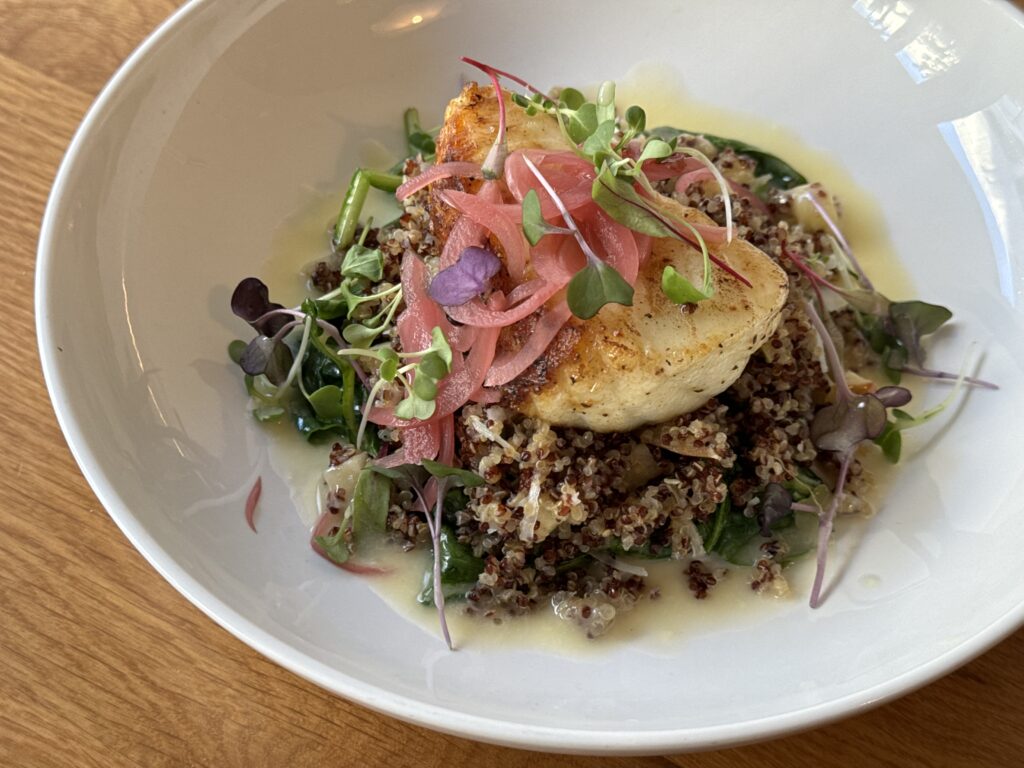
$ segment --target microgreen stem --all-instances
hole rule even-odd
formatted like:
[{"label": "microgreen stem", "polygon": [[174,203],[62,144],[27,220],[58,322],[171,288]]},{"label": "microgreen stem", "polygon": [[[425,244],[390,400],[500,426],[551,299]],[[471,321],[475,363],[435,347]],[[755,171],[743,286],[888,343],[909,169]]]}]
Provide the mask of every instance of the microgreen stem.
[{"label": "microgreen stem", "polygon": [[827,550],[834,524],[835,518],[853,457],[854,449],[843,452],[835,489],[832,500],[824,516],[819,519],[819,532],[817,546],[817,565],[814,582],[811,590],[810,603],[811,608],[817,608],[821,602],[821,593],[827,559]]},{"label": "microgreen stem", "polygon": [[310,339],[313,322],[312,317],[307,316],[304,322],[304,328],[302,338],[298,350],[288,374],[285,380],[279,388],[279,391],[286,391],[300,371]]},{"label": "microgreen stem", "polygon": [[590,265],[602,265],[602,261],[593,251],[586,241],[570,213],[561,199],[547,180],[531,160],[525,154],[522,159],[530,171],[538,180],[557,208],[564,222],[575,238],[586,256]]},{"label": "microgreen stem", "polygon": [[791,510],[795,511],[812,513],[816,514],[820,514],[820,508],[814,505],[799,503],[793,503],[790,507]]},{"label": "microgreen stem", "polygon": [[437,494],[435,504],[433,525],[430,526],[434,547],[433,577],[434,593],[434,600],[438,611],[441,628],[444,639],[450,650],[455,650],[447,624],[445,610],[445,600],[441,574],[440,537],[444,497],[448,484],[444,479],[436,478],[436,490]]},{"label": "microgreen stem", "polygon": [[733,236],[733,221],[731,197],[729,186],[721,172],[705,154],[696,149],[685,147],[678,147],[677,154],[693,157],[701,162],[711,173],[719,187],[724,204],[726,223],[726,241],[731,243]]},{"label": "microgreen stem", "polygon": [[833,220],[824,207],[816,200],[815,188],[809,189],[808,199],[829,228],[836,239],[849,262],[856,272],[860,281],[865,288],[870,291],[874,290],[873,285],[853,254],[852,250],[838,226]]},{"label": "microgreen stem", "polygon": [[355,444],[357,450],[359,450],[364,436],[367,424],[377,396],[386,383],[383,379],[378,379],[370,390],[364,405],[362,417],[357,432]]},{"label": "microgreen stem", "polygon": [[827,328],[812,305],[805,300],[804,304],[807,314],[819,336],[836,386],[838,400],[844,402],[853,399],[853,394],[846,383],[845,370],[835,345]]},{"label": "microgreen stem", "polygon": [[[702,251],[706,248],[706,244],[695,228],[687,222],[683,221],[679,222],[666,216],[652,205],[648,206],[642,206],[631,200],[620,197],[625,202],[647,212],[654,217],[664,226],[680,239],[691,242],[696,241],[699,248],[703,244]],[[748,279],[712,253],[708,252],[708,257],[712,263],[748,287],[753,287]],[[691,233],[690,239],[679,229],[678,223],[683,224]],[[613,194],[615,192],[606,186]]]},{"label": "microgreen stem", "polygon": [[460,60],[489,74],[492,73],[499,76],[504,77],[514,82],[532,92],[550,100],[555,101],[548,94],[535,87],[520,77],[496,68],[469,57],[463,56]]},{"label": "microgreen stem", "polygon": [[[955,382],[961,379],[960,375],[947,372],[909,366],[904,365],[900,370],[901,372],[922,377]],[[962,379],[964,383],[986,389],[994,390],[998,390],[999,386],[993,383],[983,380],[968,376],[964,376]]]}]

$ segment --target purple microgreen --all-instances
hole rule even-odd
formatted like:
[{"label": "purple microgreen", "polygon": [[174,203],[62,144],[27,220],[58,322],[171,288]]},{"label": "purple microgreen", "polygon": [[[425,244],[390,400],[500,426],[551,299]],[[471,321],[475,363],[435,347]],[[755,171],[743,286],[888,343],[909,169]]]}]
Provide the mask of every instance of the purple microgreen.
[{"label": "purple microgreen", "polygon": [[272,336],[289,320],[287,316],[274,310],[285,310],[282,305],[270,302],[268,287],[256,277],[247,277],[238,283],[231,297],[231,308],[234,314],[247,322],[259,333],[266,336]]},{"label": "purple microgreen", "polygon": [[810,597],[810,608],[817,608],[821,603],[821,593],[824,579],[828,549],[835,518],[852,461],[854,451],[851,449],[841,454],[839,471],[831,502],[825,512],[819,516],[819,528],[817,546],[817,562],[815,576]]},{"label": "purple microgreen", "polygon": [[521,78],[515,75],[496,68],[466,56],[462,56],[460,60],[474,67],[490,74],[492,73],[498,76],[508,79],[525,88],[530,92],[538,95],[550,101],[554,101],[548,94],[533,86],[529,83]]},{"label": "purple microgreen", "polygon": [[924,352],[921,346],[921,337],[935,332],[952,317],[951,311],[944,307],[920,301],[893,302],[889,307],[889,317],[891,321],[893,334],[907,351],[909,362],[918,367],[923,367]]},{"label": "purple microgreen", "polygon": [[245,348],[240,355],[239,364],[243,371],[252,376],[263,374],[275,385],[280,385],[286,380],[293,363],[293,356],[291,351],[283,341],[261,335],[254,338]]},{"label": "purple microgreen", "polygon": [[887,417],[885,406],[876,396],[870,395],[854,395],[847,399],[841,399],[834,404],[822,407],[815,414],[810,426],[810,436],[817,449],[840,453],[851,451],[864,440],[872,440],[881,435],[885,428]]},{"label": "purple microgreen", "polygon": [[[902,366],[901,372],[925,378],[929,378],[946,381],[957,381],[960,376],[947,372],[909,366]],[[966,376],[963,379],[964,383],[981,388],[992,390],[998,390],[999,386],[991,382],[974,377]]]},{"label": "purple microgreen", "polygon": [[898,386],[884,386],[872,394],[887,408],[904,406],[911,401],[912,395],[908,389]]},{"label": "purple microgreen", "polygon": [[[370,465],[369,469],[390,479],[411,490],[419,501],[431,538],[433,551],[432,578],[433,600],[437,610],[442,634],[448,647],[454,650],[446,619],[442,566],[452,571],[451,575],[457,582],[476,578],[467,571],[465,564],[456,563],[453,551],[458,545],[449,539],[450,532],[443,529],[444,498],[451,486],[478,486],[484,483],[483,478],[473,473],[430,460],[424,460],[422,465],[406,464],[390,468]],[[426,486],[431,482],[435,484],[436,500],[432,510],[426,503]],[[478,575],[482,562],[471,571]]]},{"label": "purple microgreen", "polygon": [[774,524],[789,514],[793,505],[793,495],[779,483],[769,483],[759,495],[760,500],[757,506],[756,518],[760,528],[761,536],[769,537],[772,533],[771,529]]},{"label": "purple microgreen", "polygon": [[485,291],[488,287],[490,280],[497,274],[501,267],[500,259],[488,249],[471,246],[463,250],[455,264],[439,272],[430,283],[428,293],[435,301],[444,306],[457,306],[465,304]]},{"label": "purple microgreen", "polygon": [[847,384],[845,377],[845,369],[830,333],[816,311],[810,303],[804,302],[805,310],[821,341],[831,373],[837,389],[837,399],[841,401],[849,400],[854,397]]},{"label": "purple microgreen", "polygon": [[854,270],[863,286],[870,292],[874,292],[873,285],[854,256],[852,250],[840,229],[824,207],[817,199],[817,190],[822,188],[818,185],[811,185],[807,199],[816,210],[839,244],[843,253]]}]

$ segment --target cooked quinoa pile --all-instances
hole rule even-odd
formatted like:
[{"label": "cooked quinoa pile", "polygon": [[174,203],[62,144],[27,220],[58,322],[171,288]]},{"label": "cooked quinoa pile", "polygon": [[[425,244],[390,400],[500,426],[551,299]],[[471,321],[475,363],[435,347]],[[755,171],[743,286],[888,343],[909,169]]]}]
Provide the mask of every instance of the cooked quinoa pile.
[{"label": "cooked quinoa pile", "polygon": [[[740,566],[706,551],[704,538],[724,503],[752,518],[761,493],[768,483],[798,484],[810,476],[821,482],[814,496],[822,504],[837,470],[834,458],[817,452],[809,436],[811,417],[829,396],[831,384],[825,373],[820,343],[803,308],[803,299],[815,296],[808,280],[783,253],[785,249],[816,265],[832,247],[823,233],[806,233],[782,193],[768,199],[765,213],[739,197],[732,198],[735,234],[767,253],[789,273],[791,290],[777,330],[753,356],[737,382],[696,411],[671,421],[625,433],[603,433],[553,426],[519,414],[510,403],[464,406],[456,417],[457,456],[463,467],[484,477],[486,485],[466,490],[465,507],[448,515],[458,541],[483,561],[483,570],[465,594],[465,611],[497,620],[539,609],[552,610],[594,637],[608,630],[618,614],[659,593],[641,573],[650,558],[669,559],[696,599],[707,599],[724,579],[745,579],[756,592],[777,595],[788,591],[782,568],[793,554],[780,538],[763,537],[752,560]],[[368,244],[380,246],[387,259],[384,281],[397,282],[400,255],[411,248],[431,263],[438,251],[423,191],[410,197],[396,226],[368,233]],[[391,536],[407,549],[432,546],[422,513],[412,509],[412,495],[395,493],[387,519]],[[851,371],[875,362],[848,309],[831,313],[833,335]],[[709,156],[728,179],[754,186],[753,162],[728,150],[720,152],[697,136],[688,141]],[[673,197],[725,225],[722,196],[714,182],[698,182]],[[870,479],[858,462],[853,462],[842,512],[867,514]],[[312,274],[316,286],[328,291],[338,279],[325,264]],[[413,176],[419,168],[410,160],[404,171]]]}]

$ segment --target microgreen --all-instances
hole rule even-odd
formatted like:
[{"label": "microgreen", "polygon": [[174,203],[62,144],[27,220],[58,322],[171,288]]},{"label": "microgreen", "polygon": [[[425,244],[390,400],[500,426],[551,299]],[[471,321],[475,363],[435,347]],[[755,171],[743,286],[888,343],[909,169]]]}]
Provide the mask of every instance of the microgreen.
[{"label": "microgreen", "polygon": [[[484,559],[474,555],[471,547],[458,541],[455,533],[449,526],[443,525],[439,536],[440,582],[445,600],[463,597],[467,591],[473,587],[485,567]],[[435,578],[432,566],[424,575],[423,586],[417,598],[418,602],[425,605],[434,603]]]},{"label": "microgreen", "polygon": [[529,243],[534,247],[547,234],[564,234],[569,235],[573,234],[570,229],[549,224],[542,216],[540,200],[535,190],[530,189],[523,198],[522,205],[522,229]]},{"label": "microgreen", "polygon": [[[411,490],[422,507],[433,544],[432,593],[433,601],[437,609],[443,636],[449,648],[454,649],[445,617],[445,594],[442,567],[443,562],[442,541],[444,530],[442,523],[445,499],[450,488],[457,486],[470,487],[482,485],[485,480],[474,473],[430,460],[424,460],[421,465],[405,464],[390,468],[371,466],[370,470],[390,479],[401,487]],[[428,480],[433,482],[436,500],[432,508],[426,502]],[[449,541],[449,553],[453,549]]]},{"label": "microgreen", "polygon": [[232,294],[230,305],[233,313],[251,325],[259,333],[271,337],[290,321],[290,317],[277,311],[284,310],[283,306],[269,301],[269,291],[266,285],[256,277],[247,277],[238,283]]},{"label": "microgreen", "polygon": [[[696,150],[678,146],[677,136],[648,136],[642,139],[638,154],[632,151],[632,142],[641,136],[646,126],[646,114],[639,106],[630,106],[621,121],[617,116],[614,83],[609,81],[599,87],[596,100],[590,101],[578,90],[564,87],[555,99],[519,79],[487,65],[463,58],[492,76],[505,76],[527,87],[533,93],[530,98],[515,94],[512,101],[533,114],[541,112],[554,116],[565,139],[573,152],[591,162],[598,176],[592,189],[593,198],[613,219],[638,232],[655,236],[683,238],[681,230],[688,229],[696,235],[693,227],[663,211],[657,211],[657,200],[661,197],[644,174],[643,165],[647,161],[666,160],[683,154],[702,158],[720,185],[725,206],[727,241],[732,235],[730,191],[723,177],[713,163]],[[705,263],[703,290],[690,286],[682,291],[678,273],[668,281],[676,298],[684,297],[690,304],[712,296],[710,261],[749,286],[749,282],[719,259],[708,254],[703,238],[696,236],[689,239],[700,244]],[[552,233],[540,215],[534,202],[524,200],[523,229],[532,246],[546,234]],[[602,286],[608,281],[597,279],[599,269],[591,262],[588,253],[588,268],[593,267],[592,274],[585,278],[589,285]],[[641,197],[632,187],[637,183],[648,197]],[[780,167],[785,165],[765,154],[765,163],[770,158]],[[503,135],[504,122],[498,132]],[[631,154],[623,154],[628,147]]]},{"label": "microgreen", "polygon": [[685,242],[679,230],[687,229],[700,246],[703,263],[702,287],[698,288],[685,278],[672,266],[666,266],[662,276],[662,290],[669,299],[680,304],[695,303],[710,297],[714,289],[711,270],[711,257],[704,239],[694,227],[683,219],[677,219],[659,207],[652,199],[641,196],[629,180],[615,176],[607,165],[596,176],[592,189],[592,195],[595,202],[615,220],[635,231],[655,237],[670,237]]},{"label": "microgreen", "polygon": [[667,141],[677,140],[682,135],[701,136],[718,150],[731,149],[738,154],[750,157],[755,163],[754,175],[768,177],[768,184],[781,189],[787,189],[807,183],[807,179],[787,163],[777,157],[754,146],[738,140],[720,137],[710,134],[669,127],[659,127],[650,130],[647,135]]},{"label": "microgreen", "polygon": [[[394,411],[402,419],[425,419],[433,415],[439,382],[449,373],[453,355],[441,328],[433,328],[430,347],[399,354],[388,345],[372,346],[377,337],[390,328],[402,297],[400,284],[369,294],[359,292],[382,274],[380,252],[356,244],[350,248],[343,263],[343,281],[338,288],[318,298],[305,300],[297,309],[285,309],[268,301],[266,286],[253,278],[246,278],[235,291],[234,307],[256,328],[266,327],[267,318],[283,317],[286,323],[271,337],[260,332],[249,344],[233,343],[228,352],[246,374],[246,385],[255,405],[253,415],[260,421],[276,420],[289,413],[298,431],[308,439],[323,433],[339,430],[358,448],[376,450],[376,433],[367,429],[375,398],[384,386],[395,385],[405,395]],[[381,302],[376,314],[357,323],[348,321],[340,333],[337,323],[343,323],[351,311],[370,301]],[[380,379],[370,388],[360,365],[359,359],[376,364]],[[366,388],[357,397],[357,376]]]},{"label": "microgreen", "polygon": [[769,483],[759,495],[760,500],[757,506],[756,519],[759,526],[759,531],[762,536],[767,537],[772,535],[772,526],[791,513],[791,506],[793,502],[793,495],[779,483]]},{"label": "microgreen", "polygon": [[409,108],[404,111],[403,120],[408,151],[411,156],[420,155],[425,163],[433,162],[436,152],[436,143],[433,135],[423,130],[421,126],[418,110],[414,108]]},{"label": "microgreen", "polygon": [[499,72],[487,65],[463,56],[462,61],[482,70],[491,79],[498,106],[499,116],[498,130],[495,141],[481,165],[481,171],[484,179],[491,180],[500,178],[504,172],[504,164],[508,154],[508,147],[506,129],[506,108],[505,101],[499,80]]},{"label": "microgreen", "polygon": [[244,372],[252,376],[265,375],[270,382],[276,385],[282,384],[286,379],[294,361],[292,352],[283,341],[270,337],[259,335],[254,338],[245,348],[239,357],[238,364]]},{"label": "microgreen", "polygon": [[570,279],[567,290],[567,304],[574,315],[583,319],[591,319],[605,304],[615,303],[627,306],[632,306],[633,289],[616,270],[602,261],[587,242],[568,209],[545,177],[528,157],[524,157],[524,162],[555,204],[567,228],[575,238],[587,260],[587,264]]},{"label": "microgreen", "polygon": [[[904,387],[888,386],[869,394],[855,395],[846,384],[844,367],[829,332],[811,304],[806,303],[806,311],[822,343],[836,390],[836,402],[819,409],[811,423],[811,438],[817,448],[834,454],[839,462],[839,472],[830,505],[819,517],[818,562],[810,603],[813,608],[820,604],[828,543],[849,470],[858,447],[864,442],[874,441],[890,461],[898,461],[902,444],[901,431],[927,422],[943,411],[952,401],[967,378],[962,372],[957,380],[958,385],[941,404],[915,417],[898,408],[910,402],[912,394]],[[925,304],[925,308],[916,307],[905,316],[914,318],[914,329],[931,333],[949,318],[940,308],[930,309]]]},{"label": "microgreen", "polygon": [[347,251],[341,263],[340,270],[342,276],[351,278],[362,277],[373,283],[381,281],[383,274],[383,254],[379,249],[366,247],[361,244],[354,244]]},{"label": "microgreen", "polygon": [[439,272],[430,283],[428,292],[433,299],[443,306],[456,306],[464,304],[483,293],[487,288],[491,279],[500,270],[501,262],[493,252],[485,248],[470,246],[463,250],[455,264]]},{"label": "microgreen", "polygon": [[605,304],[612,303],[628,306],[632,306],[633,289],[616,270],[598,259],[589,263],[574,275],[568,284],[566,297],[568,304],[574,315],[582,319],[591,319]]}]

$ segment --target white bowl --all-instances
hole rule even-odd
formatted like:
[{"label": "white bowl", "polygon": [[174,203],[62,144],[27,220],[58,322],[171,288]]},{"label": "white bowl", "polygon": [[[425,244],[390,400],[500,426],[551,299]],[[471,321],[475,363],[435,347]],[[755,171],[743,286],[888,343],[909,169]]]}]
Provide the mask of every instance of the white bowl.
[{"label": "white bowl", "polygon": [[[404,4],[329,0],[194,1],[183,8],[132,56],[90,111],[61,168],[44,221],[37,281],[38,337],[50,394],[71,448],[98,497],[131,541],[174,586],[221,625],[273,660],[332,691],[403,719],[477,739],[549,750],[600,752],[665,752],[736,744],[818,724],[904,693],[967,661],[1019,626],[1024,616],[1021,389],[1024,354],[1024,79],[1022,18],[1006,4],[978,2],[823,3],[667,2],[512,3],[429,0]],[[399,147],[401,110],[412,103],[434,120],[458,86],[462,53],[503,65],[540,84],[587,83],[624,76],[639,59],[668,63],[697,100],[780,124],[843,165],[880,202],[891,238],[921,297],[950,305],[957,315],[935,362],[956,369],[970,339],[986,350],[981,373],[1003,385],[1000,393],[972,392],[951,425],[909,434],[906,463],[880,514],[842,562],[842,576],[823,608],[810,612],[802,597],[693,628],[666,646],[620,641],[579,657],[533,648],[469,646],[450,654],[432,632],[396,613],[361,581],[313,556],[286,483],[268,463],[270,437],[246,415],[238,372],[226,361],[225,344],[243,331],[227,308],[231,288],[242,276],[265,273],[270,257],[287,246],[281,232],[316,233],[338,200],[366,138]],[[266,481],[258,536],[247,533],[240,509],[257,473]]]}]

